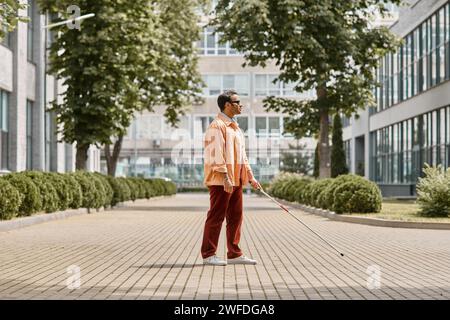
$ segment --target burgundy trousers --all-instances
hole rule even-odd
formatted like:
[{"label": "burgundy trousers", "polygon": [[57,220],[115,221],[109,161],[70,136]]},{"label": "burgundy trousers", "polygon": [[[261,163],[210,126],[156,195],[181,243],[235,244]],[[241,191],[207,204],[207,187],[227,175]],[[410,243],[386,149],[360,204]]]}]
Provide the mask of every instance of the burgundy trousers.
[{"label": "burgundy trousers", "polygon": [[227,193],[222,186],[208,186],[210,197],[210,208],[207,214],[204,230],[201,252],[203,259],[207,258],[216,254],[221,229],[224,218],[226,218],[227,258],[230,259],[236,258],[242,255],[242,252],[238,245],[240,240],[241,231],[241,227],[243,219],[243,191],[242,184],[239,186],[234,186],[232,193]]}]

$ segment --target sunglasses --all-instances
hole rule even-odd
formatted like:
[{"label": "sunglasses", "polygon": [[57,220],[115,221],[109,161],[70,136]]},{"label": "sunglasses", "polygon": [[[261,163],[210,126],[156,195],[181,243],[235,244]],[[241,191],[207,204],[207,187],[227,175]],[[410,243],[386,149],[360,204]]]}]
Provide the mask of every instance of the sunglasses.
[{"label": "sunglasses", "polygon": [[241,105],[240,100],[235,100],[237,101],[231,101],[229,102],[233,104],[238,103],[236,104]]}]

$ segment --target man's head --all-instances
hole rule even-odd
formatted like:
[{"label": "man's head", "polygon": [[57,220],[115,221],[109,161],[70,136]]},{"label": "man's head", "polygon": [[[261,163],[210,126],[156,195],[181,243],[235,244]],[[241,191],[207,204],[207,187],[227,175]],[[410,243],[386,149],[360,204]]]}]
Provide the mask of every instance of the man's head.
[{"label": "man's head", "polygon": [[232,117],[238,114],[241,114],[242,108],[237,92],[232,90],[228,90],[219,95],[218,99],[217,100],[218,105],[221,111]]}]

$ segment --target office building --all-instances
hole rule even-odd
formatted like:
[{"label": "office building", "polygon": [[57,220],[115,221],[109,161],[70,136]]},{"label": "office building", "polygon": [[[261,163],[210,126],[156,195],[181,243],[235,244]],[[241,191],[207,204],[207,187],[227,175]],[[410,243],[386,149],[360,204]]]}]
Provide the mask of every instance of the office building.
[{"label": "office building", "polygon": [[344,128],[344,138],[349,162],[352,172],[364,175],[379,184],[384,196],[415,196],[417,179],[421,176],[424,163],[435,165],[441,164],[447,168],[450,164],[450,2],[446,0],[409,0],[407,5],[399,8],[399,19],[390,26],[390,30],[405,41],[396,52],[385,56],[380,59],[379,67],[376,71],[376,77],[382,85],[375,90],[376,105],[360,113],[359,119],[352,118],[348,126]]},{"label": "office building", "polygon": [[[46,47],[50,46],[53,35],[52,32],[42,28],[49,22],[48,15],[41,14],[36,1],[23,1],[29,6],[20,12],[20,16],[28,16],[29,22],[20,22],[15,30],[7,35],[1,42],[0,48],[0,169],[2,174],[13,171],[34,170],[64,172],[73,171],[75,167],[75,149],[73,145],[58,142],[62,137],[56,133],[56,126],[53,114],[45,110],[55,98],[61,101],[64,90],[61,81],[56,81],[54,77],[46,74],[47,68],[47,62]],[[91,171],[100,171],[100,150],[92,146],[89,152],[89,157],[87,169]]]}]

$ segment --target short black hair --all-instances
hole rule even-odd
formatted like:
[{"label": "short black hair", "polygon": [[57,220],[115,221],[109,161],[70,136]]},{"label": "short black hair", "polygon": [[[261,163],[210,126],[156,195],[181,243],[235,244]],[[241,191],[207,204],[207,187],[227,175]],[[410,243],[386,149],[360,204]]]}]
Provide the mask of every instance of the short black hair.
[{"label": "short black hair", "polygon": [[237,92],[233,90],[229,90],[225,91],[221,94],[218,97],[217,102],[220,109],[222,111],[224,110],[226,102],[230,102],[231,100],[231,96],[236,95],[237,95]]}]

